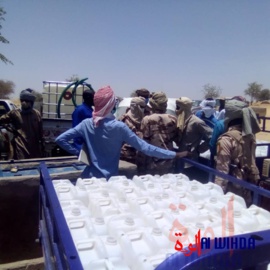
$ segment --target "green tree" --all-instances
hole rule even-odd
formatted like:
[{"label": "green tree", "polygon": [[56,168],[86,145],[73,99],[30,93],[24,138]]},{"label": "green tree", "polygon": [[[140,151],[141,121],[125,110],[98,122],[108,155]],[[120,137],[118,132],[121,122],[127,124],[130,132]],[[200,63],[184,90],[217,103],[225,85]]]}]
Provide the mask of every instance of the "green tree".
[{"label": "green tree", "polygon": [[[5,43],[3,44],[7,44],[10,42],[3,36],[2,36],[1,32],[2,26],[1,21],[5,21],[4,16],[6,13],[2,7],[0,7],[0,42]],[[0,52],[0,60],[7,64],[7,63],[14,64],[2,54]]]},{"label": "green tree", "polygon": [[222,90],[219,86],[215,86],[208,83],[209,84],[204,85],[203,88],[202,93],[203,91],[203,97],[206,98],[211,98],[215,99],[221,95],[222,91]]},{"label": "green tree", "polygon": [[266,100],[270,100],[270,90],[268,89],[264,89],[262,90],[261,90],[258,96],[258,100],[261,101]]},{"label": "green tree", "polygon": [[14,92],[15,85],[12,81],[8,81],[0,80],[0,99],[9,99],[11,94],[15,93]]},{"label": "green tree", "polygon": [[253,100],[258,100],[258,98],[262,89],[263,86],[262,85],[257,83],[258,82],[253,82],[248,84],[248,88],[244,90],[244,94],[248,96],[250,96],[251,100],[251,104],[255,101]]}]

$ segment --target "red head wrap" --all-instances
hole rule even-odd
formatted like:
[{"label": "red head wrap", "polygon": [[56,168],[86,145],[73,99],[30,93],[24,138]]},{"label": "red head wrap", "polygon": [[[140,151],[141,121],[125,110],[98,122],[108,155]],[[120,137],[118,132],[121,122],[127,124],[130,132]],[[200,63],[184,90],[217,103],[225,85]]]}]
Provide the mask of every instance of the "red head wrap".
[{"label": "red head wrap", "polygon": [[116,99],[113,91],[110,86],[107,86],[103,87],[96,92],[94,96],[94,104],[95,108],[93,114],[93,119],[96,127],[97,125],[98,127],[98,122],[110,114],[115,105],[116,101]]}]

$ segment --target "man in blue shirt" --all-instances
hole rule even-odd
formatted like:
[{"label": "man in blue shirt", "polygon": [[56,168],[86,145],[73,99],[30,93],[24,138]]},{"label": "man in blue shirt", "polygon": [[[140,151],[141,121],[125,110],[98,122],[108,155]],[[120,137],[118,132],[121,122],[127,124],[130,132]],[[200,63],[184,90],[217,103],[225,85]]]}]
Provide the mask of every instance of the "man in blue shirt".
[{"label": "man in blue shirt", "polygon": [[[85,119],[90,118],[92,118],[93,109],[92,106],[94,106],[94,101],[93,103],[94,98],[94,94],[95,94],[94,90],[90,89],[88,89],[83,92],[83,103],[75,108],[74,112],[72,114],[72,127],[75,127]],[[77,138],[75,138],[74,141],[74,146],[79,150],[81,149],[82,143],[83,143],[81,139]]]},{"label": "man in blue shirt", "polygon": [[104,177],[108,179],[112,176],[118,175],[118,170],[121,148],[124,142],[125,142],[147,155],[165,159],[172,159],[176,157],[180,158],[188,155],[187,151],[177,153],[173,151],[166,150],[149,144],[140,138],[133,132],[129,129],[127,125],[122,122],[116,120],[111,112],[114,108],[116,103],[116,98],[110,86],[106,86],[97,91],[94,97],[95,108],[91,119],[86,119],[75,127],[65,132],[56,138],[56,143],[65,150],[74,155],[79,155],[79,150],[74,147],[69,141],[77,137],[82,139],[85,143],[91,162],[91,164],[86,167],[82,174],[82,178],[93,177]]}]

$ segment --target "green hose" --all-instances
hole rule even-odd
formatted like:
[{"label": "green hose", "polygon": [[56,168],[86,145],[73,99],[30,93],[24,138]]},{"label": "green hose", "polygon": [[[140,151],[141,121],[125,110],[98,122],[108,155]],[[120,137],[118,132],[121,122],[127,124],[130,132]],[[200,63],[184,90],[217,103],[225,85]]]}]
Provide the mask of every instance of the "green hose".
[{"label": "green hose", "polygon": [[60,110],[61,106],[61,104],[63,97],[68,90],[74,85],[75,85],[72,91],[72,101],[74,106],[77,107],[76,101],[75,98],[76,91],[78,86],[81,85],[85,85],[92,90],[93,90],[92,86],[89,84],[83,82],[89,78],[85,78],[71,83],[72,84],[67,85],[62,92],[58,101],[57,108],[57,117],[60,118],[61,118]]},{"label": "green hose", "polygon": [[79,85],[83,85],[85,80],[89,79],[88,78],[84,78],[86,79],[83,79],[79,81],[76,82],[75,86],[72,91],[72,101],[74,106],[77,107],[76,100],[75,101],[75,96],[77,88]]}]

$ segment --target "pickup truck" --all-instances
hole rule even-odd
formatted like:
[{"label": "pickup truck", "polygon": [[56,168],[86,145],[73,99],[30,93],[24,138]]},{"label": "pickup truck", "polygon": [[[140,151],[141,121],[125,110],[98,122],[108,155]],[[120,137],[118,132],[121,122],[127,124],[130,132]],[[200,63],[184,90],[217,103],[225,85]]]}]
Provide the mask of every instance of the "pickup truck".
[{"label": "pickup truck", "polygon": [[[82,104],[82,94],[85,89],[92,88],[90,84],[85,83],[85,79],[79,81],[73,82],[47,81],[43,81],[42,102],[35,102],[34,107],[39,110],[42,116],[43,126],[43,135],[45,143],[45,157],[52,157],[70,155],[58,147],[55,143],[55,138],[62,133],[72,127],[72,113],[77,105]],[[0,117],[11,110],[14,110],[18,108],[11,100],[0,99]],[[8,133],[4,129],[0,127],[1,132]],[[9,138],[11,139],[11,134],[9,134]]]},{"label": "pickup truck", "polygon": [[[66,248],[61,241],[67,235],[63,234],[66,224],[63,223],[59,225],[59,213],[53,217],[52,222],[47,222],[52,216],[52,210],[59,210],[58,206],[51,199],[53,195],[53,191],[49,191],[47,185],[52,180],[68,179],[75,183],[80,176],[81,172],[85,165],[78,162],[76,157],[59,157],[55,158],[50,158],[14,161],[0,161],[0,214],[1,218],[0,227],[0,237],[1,241],[0,250],[0,269],[8,270],[35,269],[80,269],[78,268],[58,267],[60,268],[48,267],[52,263],[60,263],[56,256],[46,256],[42,259],[42,251],[39,239],[42,242],[44,255],[51,251],[54,253],[61,247]],[[137,174],[135,166],[129,163],[124,162],[119,164],[119,175],[125,175],[128,179],[132,179]],[[205,172],[209,178],[217,173],[214,169],[202,165],[191,160],[185,159],[184,162],[188,162]],[[256,186],[250,187],[256,194],[270,197],[270,193]],[[65,260],[69,260],[77,261],[78,256],[66,256],[64,251],[60,249],[60,256]],[[44,229],[45,220],[48,225],[54,228],[48,232],[55,235],[47,237]],[[46,171],[38,167],[41,161],[46,164]],[[15,173],[10,170],[13,166],[17,166],[19,170]],[[77,223],[75,229],[81,230],[81,223]],[[47,238],[49,246],[44,244]],[[198,266],[191,269],[203,269]],[[230,181],[231,176],[225,175]],[[258,200],[253,204],[259,205]],[[67,188],[62,191],[68,193]],[[51,246],[51,240],[55,242]],[[172,269],[167,267],[161,269]],[[184,269],[179,267],[173,269]],[[164,218],[162,214],[159,218]],[[270,254],[266,252],[260,254]],[[260,259],[260,255],[255,257]],[[49,173],[49,177],[45,176]],[[260,199],[256,195],[255,198]]]},{"label": "pickup truck", "polygon": [[4,99],[0,99],[0,117],[10,111],[13,110],[17,109],[17,107],[12,101]]},{"label": "pickup truck", "polygon": [[[70,119],[51,118],[47,118],[42,115],[43,129],[43,133],[45,145],[45,156],[47,157],[63,155],[69,155],[66,153],[56,145],[54,141],[57,136],[71,127],[72,127],[72,120]],[[19,109],[12,101],[8,100],[0,99],[0,117],[6,113],[12,110]],[[10,139],[11,141],[13,134],[8,131],[2,126],[0,126],[0,136],[4,136],[4,140]],[[8,154],[1,151],[1,159],[4,160],[7,158]]]}]

